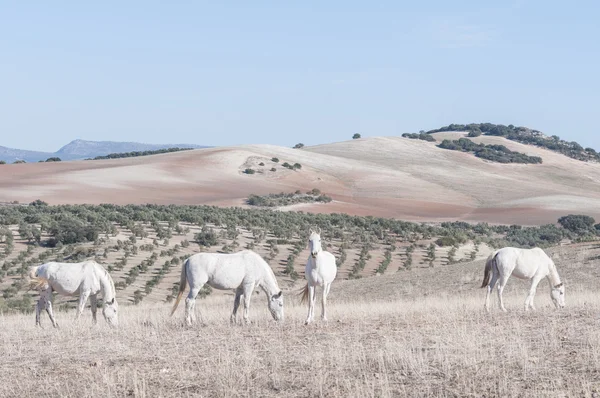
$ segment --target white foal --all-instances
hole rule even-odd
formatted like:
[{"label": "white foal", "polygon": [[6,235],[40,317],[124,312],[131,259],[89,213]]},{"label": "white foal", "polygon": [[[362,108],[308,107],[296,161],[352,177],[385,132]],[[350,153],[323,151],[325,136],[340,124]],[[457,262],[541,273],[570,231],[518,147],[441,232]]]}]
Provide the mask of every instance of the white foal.
[{"label": "white foal", "polygon": [[311,323],[314,318],[314,309],[316,297],[316,286],[322,286],[322,307],[321,318],[327,321],[326,308],[326,302],[332,283],[336,276],[337,272],[336,261],[334,255],[322,249],[321,245],[320,228],[318,233],[311,229],[309,238],[310,254],[305,267],[305,276],[307,283],[303,289],[301,303],[305,302],[308,298],[309,302],[308,315],[305,324]]},{"label": "white foal", "polygon": [[64,263],[52,262],[34,267],[30,270],[31,285],[43,289],[36,306],[36,325],[40,325],[40,313],[42,309],[46,310],[54,327],[59,327],[54,317],[51,300],[53,291],[66,296],[74,296],[79,295],[79,301],[76,318],[80,318],[89,296],[93,320],[96,324],[97,297],[100,292],[104,300],[103,315],[107,323],[114,328],[118,325],[118,305],[115,298],[116,294],[113,281],[107,271],[99,264],[94,261],[86,261],[79,263]]},{"label": "white foal", "polygon": [[236,294],[231,319],[234,323],[242,294],[244,298],[244,321],[249,324],[249,312],[250,302],[255,286],[259,287],[266,293],[268,308],[275,320],[283,321],[284,315],[282,291],[279,289],[277,281],[271,268],[261,256],[249,249],[231,254],[209,253],[201,253],[193,255],[186,260],[182,267],[179,292],[171,313],[171,317],[176,309],[186,288],[186,280],[191,288],[186,300],[185,317],[186,321],[189,325],[196,320],[194,309],[196,297],[205,284],[220,290],[234,290]]},{"label": "white foal", "polygon": [[551,299],[557,308],[563,308],[565,304],[565,288],[559,277],[555,264],[541,248],[525,249],[506,247],[491,254],[486,261],[482,288],[487,286],[487,293],[485,303],[485,309],[489,311],[490,293],[498,281],[498,295],[500,308],[505,312],[502,296],[506,283],[511,275],[520,279],[531,280],[531,285],[529,293],[525,301],[525,310],[531,309],[535,310],[534,298],[538,284],[543,278],[547,278],[549,282]]}]

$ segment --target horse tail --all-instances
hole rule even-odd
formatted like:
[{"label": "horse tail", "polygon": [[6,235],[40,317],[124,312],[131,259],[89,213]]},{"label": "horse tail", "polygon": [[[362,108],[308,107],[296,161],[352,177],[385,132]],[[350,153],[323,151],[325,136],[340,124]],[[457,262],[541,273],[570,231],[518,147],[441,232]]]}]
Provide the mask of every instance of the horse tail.
[{"label": "horse tail", "polygon": [[187,267],[189,260],[188,258],[184,263],[182,267],[180,279],[179,290],[178,295],[175,302],[170,315],[173,316],[173,315],[177,308],[184,292],[186,287],[187,277]]},{"label": "horse tail", "polygon": [[36,279],[37,277],[36,273],[39,268],[39,266],[34,266],[30,268],[29,277],[32,279]]},{"label": "horse tail", "polygon": [[29,284],[29,289],[39,290],[43,290],[47,289],[49,285],[49,281],[45,278],[37,276],[37,272],[40,267],[41,266],[35,266],[30,269],[30,270],[28,275],[30,279]]},{"label": "horse tail", "polygon": [[481,288],[483,288],[489,285],[492,272],[493,268],[496,264],[496,257],[499,251],[495,251],[490,255],[486,261],[484,272],[484,278],[482,283]]},{"label": "horse tail", "polygon": [[300,303],[302,304],[307,301],[309,294],[308,282],[301,291],[300,293],[301,297],[301,299]]}]

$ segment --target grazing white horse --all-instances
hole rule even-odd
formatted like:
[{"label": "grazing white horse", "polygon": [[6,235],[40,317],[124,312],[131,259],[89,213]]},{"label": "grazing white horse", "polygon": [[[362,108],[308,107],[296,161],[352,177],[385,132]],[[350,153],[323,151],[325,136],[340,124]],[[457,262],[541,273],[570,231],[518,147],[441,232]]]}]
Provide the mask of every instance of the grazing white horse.
[{"label": "grazing white horse", "polygon": [[321,316],[322,320],[327,320],[326,311],[326,302],[332,283],[336,276],[337,272],[336,261],[334,255],[322,249],[321,245],[320,228],[318,232],[311,230],[309,240],[310,254],[305,267],[305,276],[307,283],[303,289],[301,303],[305,302],[308,298],[309,304],[308,315],[305,324],[312,323],[314,316],[314,309],[316,297],[316,286],[322,286],[322,309]]},{"label": "grazing white horse", "polygon": [[79,295],[79,301],[76,318],[80,318],[89,296],[90,300],[93,322],[96,323],[97,301],[97,295],[101,292],[104,302],[103,315],[107,323],[114,328],[118,325],[118,305],[115,298],[116,293],[113,281],[107,271],[99,264],[94,261],[86,261],[79,263],[67,263],[51,262],[30,268],[31,287],[42,288],[36,307],[36,326],[40,324],[40,313],[42,309],[46,310],[54,327],[59,327],[54,317],[51,300],[53,290],[62,295],[71,296]]},{"label": "grazing white horse", "polygon": [[547,278],[549,282],[551,299],[557,308],[563,308],[565,305],[565,289],[564,285],[561,281],[554,263],[550,257],[540,248],[524,249],[510,247],[506,247],[492,253],[488,258],[486,262],[484,274],[484,279],[481,287],[487,287],[487,292],[485,304],[485,308],[489,313],[489,301],[491,292],[498,280],[498,293],[500,308],[506,312],[503,302],[502,295],[505,286],[510,276],[512,275],[520,279],[531,280],[531,285],[528,296],[525,301],[525,310],[531,309],[535,310],[534,302],[534,296],[539,283],[543,278]]},{"label": "grazing white horse", "polygon": [[190,256],[182,266],[179,292],[171,313],[171,317],[176,309],[186,288],[186,280],[190,287],[190,291],[186,299],[185,318],[188,325],[197,320],[194,312],[196,296],[205,284],[220,290],[235,289],[235,295],[233,311],[231,317],[231,323],[235,322],[241,296],[244,295],[244,312],[243,317],[245,322],[249,324],[249,312],[250,302],[255,286],[259,287],[266,293],[268,308],[275,320],[284,321],[283,297],[272,269],[261,256],[249,249],[232,254],[208,253],[201,253]]}]

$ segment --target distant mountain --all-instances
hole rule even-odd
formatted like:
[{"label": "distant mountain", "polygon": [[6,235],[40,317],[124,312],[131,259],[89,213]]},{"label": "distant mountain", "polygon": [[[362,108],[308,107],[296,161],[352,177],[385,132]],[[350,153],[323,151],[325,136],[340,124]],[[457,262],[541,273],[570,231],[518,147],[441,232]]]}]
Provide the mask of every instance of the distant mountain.
[{"label": "distant mountain", "polygon": [[53,153],[32,151],[16,149],[0,146],[0,159],[8,163],[12,163],[17,160],[24,160],[28,162],[35,162],[39,160],[45,160],[50,157],[55,156]]},{"label": "distant mountain", "polygon": [[138,151],[144,151],[171,148],[205,148],[207,147],[193,144],[148,144],[132,142],[96,141],[89,141],[77,139],[64,146],[54,153],[23,150],[4,147],[0,146],[0,159],[5,161],[11,163],[17,160],[24,160],[27,162],[35,162],[53,157],[58,157],[62,160],[76,160],[108,155],[108,154]]}]

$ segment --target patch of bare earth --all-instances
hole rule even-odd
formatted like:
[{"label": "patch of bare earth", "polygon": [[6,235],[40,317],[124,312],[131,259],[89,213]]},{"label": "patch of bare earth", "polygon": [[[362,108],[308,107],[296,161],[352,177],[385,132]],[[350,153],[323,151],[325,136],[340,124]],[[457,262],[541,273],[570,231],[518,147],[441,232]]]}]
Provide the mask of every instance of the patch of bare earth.
[{"label": "patch of bare earth", "polygon": [[[212,148],[135,158],[107,160],[5,165],[0,169],[0,202],[17,201],[24,203],[40,198],[52,204],[69,203],[105,203],[126,204],[133,203],[238,205],[243,206],[248,195],[311,190],[316,187],[333,198],[335,202],[325,205],[309,204],[302,207],[304,211],[329,213],[333,212],[390,217],[408,220],[427,221],[463,220],[501,223],[540,224],[555,222],[557,217],[574,212],[600,216],[597,204],[600,199],[600,164],[577,161],[551,151],[510,141],[499,137],[477,137],[476,142],[501,143],[513,150],[543,157],[542,165],[502,164],[482,160],[470,154],[436,148],[436,143],[397,137],[376,137],[296,149],[267,145]],[[457,139],[464,133],[440,133],[433,136],[439,141],[445,138]],[[302,169],[293,171],[282,167],[283,162],[302,164]],[[244,174],[246,167],[255,170],[255,174]],[[271,161],[275,156],[280,162]]]}]

